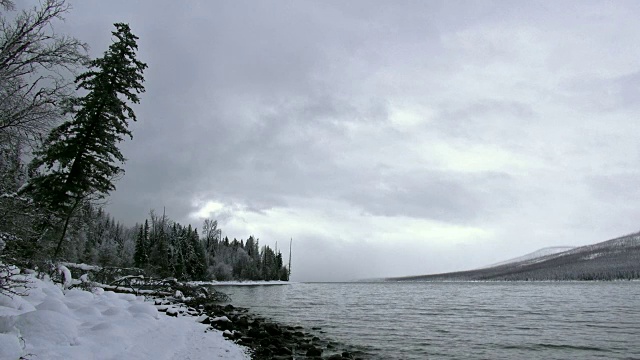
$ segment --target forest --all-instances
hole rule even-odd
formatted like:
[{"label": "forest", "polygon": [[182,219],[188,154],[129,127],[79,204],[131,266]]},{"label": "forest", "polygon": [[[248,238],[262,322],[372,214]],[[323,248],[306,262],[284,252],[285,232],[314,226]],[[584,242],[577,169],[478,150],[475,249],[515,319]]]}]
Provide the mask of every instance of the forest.
[{"label": "forest", "polygon": [[[32,8],[18,9],[12,0],[0,0],[0,291],[11,288],[11,272],[6,269],[13,265],[44,268],[60,261],[115,267],[136,267],[154,276],[173,277],[182,280],[289,280],[289,270],[283,263],[282,254],[266,246],[260,246],[258,239],[251,236],[245,240],[222,238],[216,220],[205,220],[202,230],[171,220],[167,215],[158,216],[152,211],[149,218],[131,227],[122,224],[101,208],[118,181],[123,176],[125,159],[118,146],[120,142],[134,139],[128,125],[137,119],[133,106],[140,103],[147,64],[137,58],[137,39],[128,24],[116,23],[111,34],[111,44],[98,59],[88,58],[88,44],[56,31],[56,27],[71,8],[64,0],[44,0]],[[125,219],[129,224],[140,219]]]}]

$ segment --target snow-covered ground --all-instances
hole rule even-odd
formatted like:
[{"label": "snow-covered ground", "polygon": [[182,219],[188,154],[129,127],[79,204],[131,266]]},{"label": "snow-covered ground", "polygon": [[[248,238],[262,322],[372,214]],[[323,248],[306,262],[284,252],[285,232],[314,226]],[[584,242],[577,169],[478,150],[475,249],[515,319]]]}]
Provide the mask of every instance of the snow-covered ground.
[{"label": "snow-covered ground", "polygon": [[26,296],[9,296],[0,294],[0,360],[33,359],[83,359],[161,359],[171,360],[184,359],[249,359],[247,349],[223,338],[222,333],[216,330],[208,330],[208,326],[195,322],[196,318],[188,316],[171,317],[159,312],[153,303],[145,302],[143,297],[130,294],[120,294],[98,288],[91,292],[76,289],[66,290],[48,280],[39,280],[31,275],[25,275],[31,281]]}]

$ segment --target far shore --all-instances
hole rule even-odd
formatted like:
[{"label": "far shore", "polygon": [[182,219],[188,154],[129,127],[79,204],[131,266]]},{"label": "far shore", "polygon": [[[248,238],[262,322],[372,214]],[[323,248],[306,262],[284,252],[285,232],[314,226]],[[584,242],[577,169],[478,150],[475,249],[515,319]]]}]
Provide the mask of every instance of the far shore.
[{"label": "far shore", "polygon": [[284,281],[193,281],[188,284],[201,286],[205,286],[209,285],[214,286],[269,286],[286,285],[290,285],[294,282]]}]

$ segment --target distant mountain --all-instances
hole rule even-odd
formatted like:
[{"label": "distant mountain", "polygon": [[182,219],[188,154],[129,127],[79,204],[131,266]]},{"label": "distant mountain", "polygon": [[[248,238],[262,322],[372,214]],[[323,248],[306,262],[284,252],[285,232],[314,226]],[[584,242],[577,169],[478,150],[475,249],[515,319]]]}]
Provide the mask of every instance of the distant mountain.
[{"label": "distant mountain", "polygon": [[489,267],[475,270],[437,274],[389,278],[384,280],[391,281],[471,281],[494,280],[522,281],[565,280],[604,280],[627,279],[640,279],[640,232],[618,238],[591,245],[573,248],[563,251],[541,256],[529,256],[537,253],[531,254]]},{"label": "distant mountain", "polygon": [[575,248],[576,247],[564,246],[558,246],[554,247],[546,247],[519,257],[511,259],[497,263],[484,267],[485,268],[494,267],[507,264],[540,258],[546,256],[555,254],[567,251]]}]

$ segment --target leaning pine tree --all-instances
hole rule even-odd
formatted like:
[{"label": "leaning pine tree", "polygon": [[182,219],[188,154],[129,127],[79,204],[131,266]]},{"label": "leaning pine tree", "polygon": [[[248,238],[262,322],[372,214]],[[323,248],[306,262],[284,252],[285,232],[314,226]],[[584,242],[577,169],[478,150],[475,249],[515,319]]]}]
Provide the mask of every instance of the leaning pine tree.
[{"label": "leaning pine tree", "polygon": [[42,148],[36,155],[30,166],[34,175],[26,189],[39,202],[59,218],[60,235],[53,257],[58,257],[70,220],[79,204],[85,200],[102,198],[115,189],[114,180],[124,172],[115,162],[124,163],[125,159],[116,145],[126,136],[133,137],[127,125],[129,120],[135,121],[136,117],[129,103],[139,103],[138,94],[144,92],[143,81],[143,72],[147,65],[136,59],[137,37],[131,33],[128,24],[116,23],[113,42],[103,56],[90,62],[90,70],[77,77],[75,82],[78,90],[84,90],[86,95],[74,99],[70,102],[68,111],[73,117],[51,131]]}]

